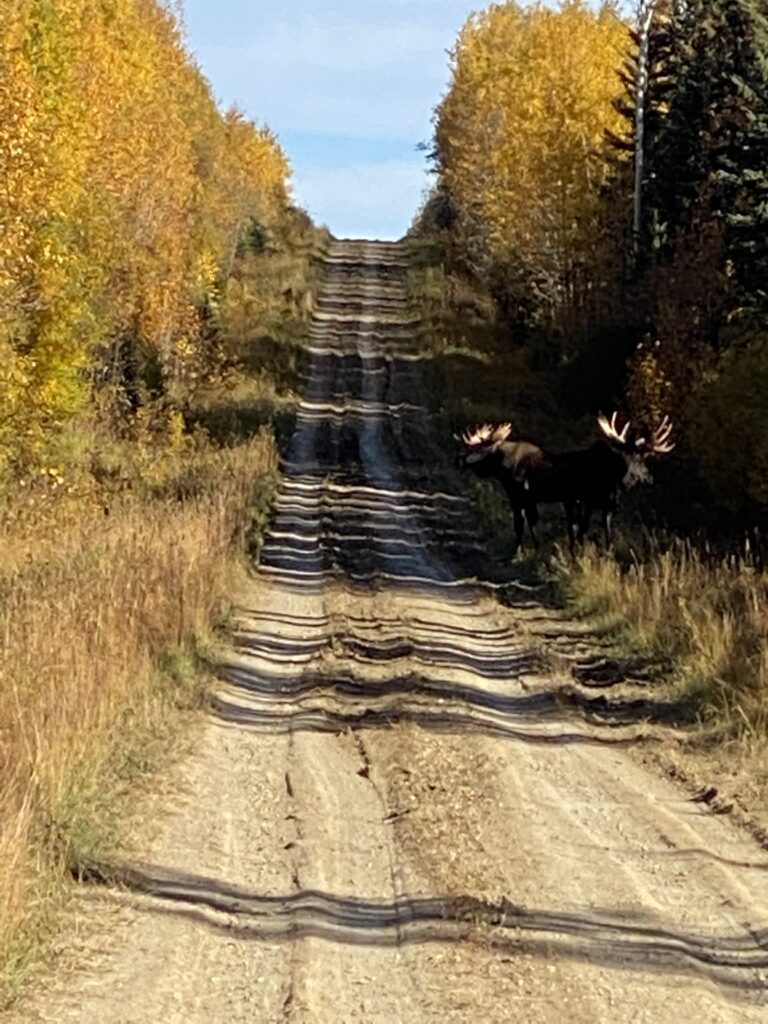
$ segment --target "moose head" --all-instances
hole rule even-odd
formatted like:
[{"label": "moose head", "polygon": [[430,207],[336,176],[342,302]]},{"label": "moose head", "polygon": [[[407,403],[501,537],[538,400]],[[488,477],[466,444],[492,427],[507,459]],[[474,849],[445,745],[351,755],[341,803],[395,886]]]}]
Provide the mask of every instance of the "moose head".
[{"label": "moose head", "polygon": [[631,429],[631,421],[627,421],[620,430],[618,424],[618,413],[614,412],[609,420],[602,412],[597,418],[604,440],[612,450],[623,456],[626,468],[622,481],[624,488],[630,488],[636,484],[650,482],[652,478],[648,464],[654,457],[671,452],[675,446],[671,439],[673,426],[667,415],[660,424],[647,435]]},{"label": "moose head", "polygon": [[487,423],[470,430],[465,430],[457,439],[462,440],[468,450],[464,454],[464,462],[468,465],[475,465],[499,449],[502,444],[509,439],[511,432],[511,422],[494,425]]},{"label": "moose head", "polygon": [[531,442],[511,439],[512,427],[510,422],[498,424],[486,423],[455,436],[464,443],[465,449],[461,457],[462,465],[467,467],[480,479],[497,481],[504,490],[512,508],[518,546],[522,540],[526,520],[535,544],[535,528],[538,518],[535,496],[533,492],[534,484],[540,465],[546,458],[542,450]]},{"label": "moose head", "polygon": [[520,490],[527,492],[531,490],[533,478],[539,474],[546,459],[545,453],[536,445],[528,441],[510,438],[512,427],[509,422],[498,424],[487,423],[464,432],[459,438],[465,446],[461,464],[470,468],[481,479],[495,478],[503,487],[511,501],[517,501]]}]

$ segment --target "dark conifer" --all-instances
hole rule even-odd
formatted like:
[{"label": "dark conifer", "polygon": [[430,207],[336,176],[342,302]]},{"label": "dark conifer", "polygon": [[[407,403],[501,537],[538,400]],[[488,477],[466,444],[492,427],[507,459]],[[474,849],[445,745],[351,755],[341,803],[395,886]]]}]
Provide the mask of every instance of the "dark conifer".
[{"label": "dark conifer", "polygon": [[673,85],[657,138],[649,140],[651,178],[648,210],[657,222],[657,243],[667,255],[678,237],[690,239],[690,232],[714,219],[723,223],[724,254],[732,280],[735,307],[768,315],[768,95],[768,22],[760,0],[688,0],[676,17],[675,32],[679,41],[669,65]]}]

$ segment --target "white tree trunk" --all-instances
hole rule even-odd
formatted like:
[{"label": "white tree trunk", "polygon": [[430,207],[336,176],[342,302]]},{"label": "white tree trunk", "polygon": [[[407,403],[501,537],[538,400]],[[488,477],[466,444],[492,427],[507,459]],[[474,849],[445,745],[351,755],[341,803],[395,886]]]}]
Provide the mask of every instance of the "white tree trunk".
[{"label": "white tree trunk", "polygon": [[649,46],[649,37],[655,0],[639,0],[637,16],[639,39],[639,48],[635,89],[635,143],[634,166],[633,227],[633,256],[636,264],[639,257],[641,234],[642,192],[644,153],[644,126],[645,104],[648,82]]}]

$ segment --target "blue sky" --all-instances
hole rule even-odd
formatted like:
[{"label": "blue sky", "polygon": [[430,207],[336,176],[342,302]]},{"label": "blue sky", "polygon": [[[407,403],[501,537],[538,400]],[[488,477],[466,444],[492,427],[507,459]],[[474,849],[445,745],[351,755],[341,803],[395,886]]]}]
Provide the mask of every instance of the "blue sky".
[{"label": "blue sky", "polygon": [[397,238],[405,232],[428,184],[424,154],[415,151],[417,143],[431,139],[431,113],[448,83],[448,51],[473,5],[455,0],[360,0],[261,2],[242,0],[184,0],[188,41],[222,106],[237,103],[252,119],[269,125],[278,135],[293,165],[295,199],[338,236]]}]

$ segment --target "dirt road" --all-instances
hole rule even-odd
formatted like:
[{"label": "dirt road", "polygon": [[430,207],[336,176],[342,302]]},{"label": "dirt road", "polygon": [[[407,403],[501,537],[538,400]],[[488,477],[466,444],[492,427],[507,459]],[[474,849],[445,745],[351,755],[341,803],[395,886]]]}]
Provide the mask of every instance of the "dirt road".
[{"label": "dirt road", "polygon": [[536,633],[566,634],[568,627],[522,592],[519,606],[503,608],[482,580],[485,561],[445,438],[435,439],[420,401],[420,369],[403,288],[405,253],[397,244],[350,242],[334,245],[314,320],[306,390],[261,566],[242,602],[235,647],[224,653],[215,707],[195,755],[178,767],[158,810],[163,826],[143,858],[120,872],[120,885],[84,885],[73,945],[41,991],[8,1020],[127,1024],[275,1022],[622,1022],[755,1022],[768,1020],[768,856],[728,822],[639,765],[627,750],[651,731],[630,701],[563,698],[558,681],[539,667]]}]

